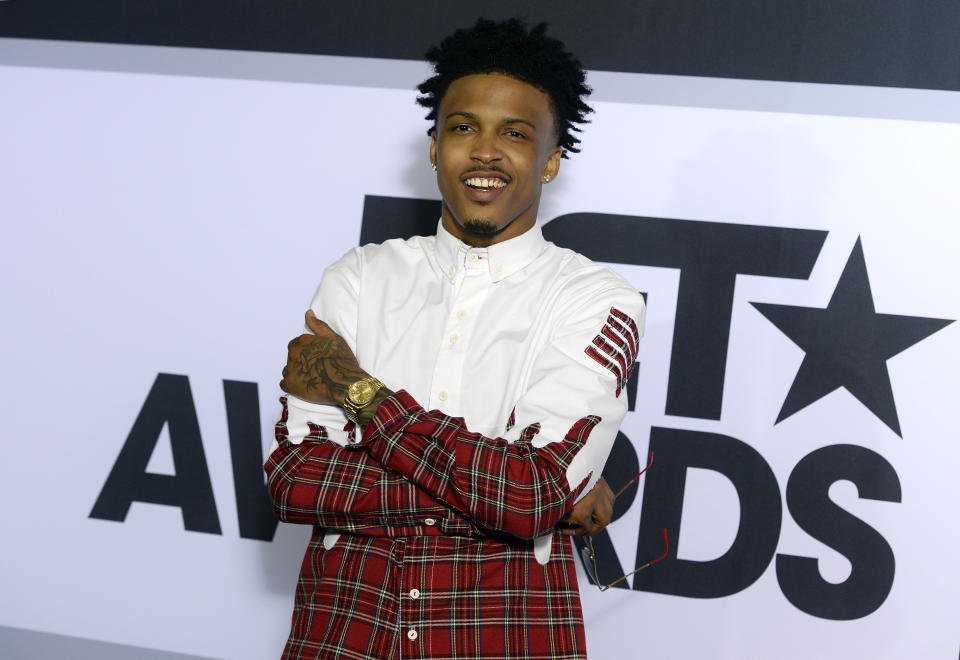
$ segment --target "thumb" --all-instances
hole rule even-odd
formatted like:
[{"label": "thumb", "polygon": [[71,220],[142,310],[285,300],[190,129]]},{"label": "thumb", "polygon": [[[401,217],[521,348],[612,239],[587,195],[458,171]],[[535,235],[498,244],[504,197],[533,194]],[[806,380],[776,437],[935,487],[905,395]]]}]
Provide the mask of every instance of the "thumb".
[{"label": "thumb", "polygon": [[328,330],[329,326],[324,322],[316,317],[312,309],[308,309],[305,315],[305,321],[308,328],[315,334]]}]

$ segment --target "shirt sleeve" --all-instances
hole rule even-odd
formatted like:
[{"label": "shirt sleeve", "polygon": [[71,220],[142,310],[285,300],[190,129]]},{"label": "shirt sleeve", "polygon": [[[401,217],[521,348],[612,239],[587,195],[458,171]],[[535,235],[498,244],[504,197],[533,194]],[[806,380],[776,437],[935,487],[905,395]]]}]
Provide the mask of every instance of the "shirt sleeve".
[{"label": "shirt sleeve", "polygon": [[516,405],[514,437],[489,437],[469,431],[463,419],[423,409],[410,394],[402,390],[382,403],[373,419],[365,426],[361,445],[384,467],[403,475],[439,500],[486,527],[522,538],[535,538],[551,530],[599,478],[627,408],[625,388],[634,364],[645,311],[642,296],[625,284],[606,291],[588,290],[570,296],[549,344],[536,359],[528,386]]},{"label": "shirt sleeve", "polygon": [[[274,514],[284,522],[316,525],[334,530],[369,535],[397,536],[438,532],[453,534],[477,533],[476,527],[403,476],[385,469],[370,455],[361,451],[351,451],[329,440],[326,428],[307,420],[307,416],[288,406],[287,397],[282,397],[282,416],[275,426],[275,449],[269,456],[265,466]],[[298,435],[297,445],[290,441],[291,429]],[[435,521],[433,529],[425,529],[425,520]]]}]

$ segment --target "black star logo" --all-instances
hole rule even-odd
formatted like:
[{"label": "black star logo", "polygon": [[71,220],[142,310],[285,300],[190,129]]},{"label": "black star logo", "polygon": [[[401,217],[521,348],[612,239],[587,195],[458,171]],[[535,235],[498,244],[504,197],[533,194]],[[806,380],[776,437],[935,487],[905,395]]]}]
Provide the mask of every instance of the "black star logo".
[{"label": "black star logo", "polygon": [[805,355],[776,421],[778,423],[837,389],[844,387],[898,435],[902,437],[886,363],[887,360],[954,321],[949,320],[875,313],[861,242],[858,238],[826,309],[762,303],[750,303],[804,351]]}]

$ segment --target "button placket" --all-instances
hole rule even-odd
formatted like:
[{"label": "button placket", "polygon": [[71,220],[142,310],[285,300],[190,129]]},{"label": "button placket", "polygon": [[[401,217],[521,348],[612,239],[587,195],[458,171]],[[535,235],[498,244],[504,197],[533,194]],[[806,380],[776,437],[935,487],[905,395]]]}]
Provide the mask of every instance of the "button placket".
[{"label": "button placket", "polygon": [[[466,256],[464,268],[455,289],[444,328],[433,376],[432,405],[454,414],[460,402],[459,392],[462,386],[464,366],[470,341],[470,336],[478,319],[478,312],[489,291],[490,283],[487,267],[482,256],[471,254]],[[478,257],[476,264],[471,261],[473,255]]]},{"label": "button placket", "polygon": [[[420,569],[420,562],[415,559],[403,565],[399,585],[399,605],[400,615],[397,624],[402,635],[406,637],[407,642],[402,642],[408,650],[401,652],[399,657],[419,657],[423,651],[421,646],[428,640],[419,638],[424,631],[424,617],[422,593],[419,587],[424,585],[420,582],[425,578]],[[416,538],[411,538],[404,546],[404,550],[413,558],[421,557],[423,552],[422,544],[418,542]]]},{"label": "button placket", "polygon": [[423,611],[418,602],[422,594],[418,588],[414,587],[407,592],[410,602],[409,610],[413,615],[408,624],[407,637],[410,642],[415,642],[419,637],[419,631],[416,626],[422,624]]}]

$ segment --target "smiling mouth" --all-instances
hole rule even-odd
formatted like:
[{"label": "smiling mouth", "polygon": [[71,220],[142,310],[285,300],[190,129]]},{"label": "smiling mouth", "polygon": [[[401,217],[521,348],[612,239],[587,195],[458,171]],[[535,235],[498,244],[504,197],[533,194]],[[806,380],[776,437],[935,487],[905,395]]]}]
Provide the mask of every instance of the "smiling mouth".
[{"label": "smiling mouth", "polygon": [[464,184],[471,188],[478,190],[485,191],[493,189],[501,189],[507,186],[507,181],[497,178],[471,177],[464,180]]}]

